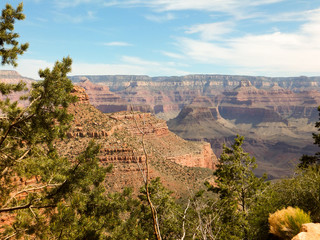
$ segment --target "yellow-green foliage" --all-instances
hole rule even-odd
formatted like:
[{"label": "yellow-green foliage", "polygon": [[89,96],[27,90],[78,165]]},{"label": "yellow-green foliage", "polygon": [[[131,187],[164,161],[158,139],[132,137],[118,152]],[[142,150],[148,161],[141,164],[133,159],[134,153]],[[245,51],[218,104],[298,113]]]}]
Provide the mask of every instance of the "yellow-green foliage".
[{"label": "yellow-green foliage", "polygon": [[299,233],[301,228],[302,224],[311,222],[310,214],[305,212],[297,207],[296,208],[290,207],[288,207],[288,208],[276,211],[275,213],[269,215],[269,219],[268,219],[270,227],[270,233],[271,233],[283,239],[290,239],[292,238]]}]

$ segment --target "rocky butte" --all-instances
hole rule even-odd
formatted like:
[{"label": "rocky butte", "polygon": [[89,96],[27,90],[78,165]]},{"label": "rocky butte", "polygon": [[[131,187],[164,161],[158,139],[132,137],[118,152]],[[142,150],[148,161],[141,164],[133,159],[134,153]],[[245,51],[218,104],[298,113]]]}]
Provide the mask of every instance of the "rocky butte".
[{"label": "rocky butte", "polygon": [[[104,90],[97,89],[89,93],[89,97],[93,100],[93,105],[105,112],[114,112],[121,105],[123,109],[135,108],[145,112],[151,112],[168,121],[169,129],[185,139],[199,141],[205,140],[210,143],[215,153],[219,156],[223,143],[231,143],[237,134],[246,136],[245,149],[257,158],[259,167],[257,172],[260,176],[266,170],[271,178],[277,178],[290,174],[295,165],[302,154],[313,154],[316,150],[314,146],[311,133],[315,131],[314,124],[318,119],[317,107],[320,103],[320,77],[304,77],[276,78],[245,76],[217,75],[190,75],[178,77],[156,77],[123,75],[121,76],[72,76],[72,80],[82,86],[92,85],[109,88],[106,97],[102,97]],[[95,96],[100,96],[98,101],[94,101]],[[115,103],[115,94],[118,98]]]}]

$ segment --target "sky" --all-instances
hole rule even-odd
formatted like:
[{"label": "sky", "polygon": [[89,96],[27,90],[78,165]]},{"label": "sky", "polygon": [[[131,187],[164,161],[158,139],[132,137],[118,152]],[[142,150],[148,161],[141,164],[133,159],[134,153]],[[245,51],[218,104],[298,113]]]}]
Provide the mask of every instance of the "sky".
[{"label": "sky", "polygon": [[[180,76],[190,74],[213,74],[246,75],[280,77],[293,76],[320,76],[320,0],[23,0],[26,20],[16,22],[15,31],[20,33],[20,43],[29,42],[30,46],[27,52],[19,58],[16,70],[23,76],[39,79],[38,70],[53,66],[54,62],[68,56],[74,60],[71,75],[115,75]],[[16,7],[22,0],[1,0],[2,9],[6,2]],[[1,70],[14,68],[8,66],[0,66]]]}]

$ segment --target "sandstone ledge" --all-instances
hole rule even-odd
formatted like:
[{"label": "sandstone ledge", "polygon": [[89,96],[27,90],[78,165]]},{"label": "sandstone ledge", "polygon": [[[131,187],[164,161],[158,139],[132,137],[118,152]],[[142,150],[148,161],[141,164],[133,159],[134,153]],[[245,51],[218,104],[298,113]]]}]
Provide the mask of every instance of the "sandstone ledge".
[{"label": "sandstone ledge", "polygon": [[302,225],[301,232],[292,239],[293,240],[319,240],[320,238],[320,223],[307,223]]}]

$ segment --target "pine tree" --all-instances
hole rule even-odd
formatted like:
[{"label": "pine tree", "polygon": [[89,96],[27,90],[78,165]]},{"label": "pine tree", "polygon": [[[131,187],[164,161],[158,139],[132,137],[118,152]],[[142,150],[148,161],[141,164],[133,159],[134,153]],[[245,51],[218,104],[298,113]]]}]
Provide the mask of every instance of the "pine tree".
[{"label": "pine tree", "polygon": [[250,210],[259,194],[265,188],[265,177],[259,178],[254,175],[253,170],[257,167],[256,162],[254,157],[250,157],[242,148],[244,137],[238,136],[231,148],[223,146],[223,152],[220,157],[220,161],[215,172],[214,173],[216,186],[210,189],[219,194],[219,199],[218,204],[221,209],[221,220],[224,224],[223,232],[222,230],[220,239],[248,239],[249,235],[249,224]]},{"label": "pine tree", "polygon": [[23,9],[23,3],[20,3],[16,9],[12,8],[11,4],[6,4],[6,8],[2,10],[2,14],[0,18],[0,56],[2,59],[2,64],[10,64],[14,66],[18,66],[16,62],[18,55],[22,55],[27,49],[29,45],[27,43],[19,45],[17,38],[19,38],[19,34],[14,32],[13,33],[14,28],[15,20],[23,20],[26,16],[22,13]]},{"label": "pine tree", "polygon": [[[320,159],[320,152],[318,152],[314,154],[316,155],[305,155],[305,154],[299,159],[300,161],[299,165],[298,163],[298,168],[302,169],[306,169],[310,166],[316,167],[315,168],[315,169],[319,167]],[[312,135],[314,140],[314,144],[319,146],[320,148],[320,133],[314,133]],[[315,123],[315,127],[316,127],[318,132],[320,131],[320,121],[318,121]],[[320,105],[318,108],[319,115],[320,117]]]},{"label": "pine tree", "polygon": [[[106,195],[102,184],[106,173],[110,168],[101,168],[97,157],[100,147],[92,142],[88,146],[81,154],[72,161],[60,156],[55,145],[56,141],[63,138],[70,125],[73,116],[67,113],[68,106],[76,101],[76,97],[71,95],[73,86],[67,75],[71,70],[72,59],[68,57],[56,62],[52,70],[48,69],[38,71],[39,75],[43,80],[34,83],[22,99],[28,100],[29,105],[22,107],[5,96],[11,93],[26,90],[25,83],[13,84],[0,83],[0,91],[2,95],[0,103],[0,217],[9,219],[10,224],[6,226],[0,226],[0,236],[6,239],[13,237],[17,239],[22,238],[53,239],[98,239],[106,234],[119,218],[120,211],[116,211],[111,207],[112,201]],[[14,28],[14,19],[23,20],[22,3],[15,10],[8,4],[3,11],[0,23],[0,50],[3,64],[10,64],[16,66],[16,57],[25,51],[28,45],[24,44],[19,47],[16,39],[19,35],[11,32]],[[4,45],[13,47],[5,50]]]},{"label": "pine tree", "polygon": [[[171,196],[172,192],[165,188],[158,177],[150,181],[149,188],[150,197],[159,217],[159,224],[161,231],[162,239],[180,239],[182,234],[181,211],[181,207],[176,203],[174,198]],[[141,187],[139,196],[137,200],[128,201],[128,206],[127,211],[130,216],[123,223],[115,232],[111,239],[156,239],[153,227],[152,214],[147,199],[145,187]]]}]

